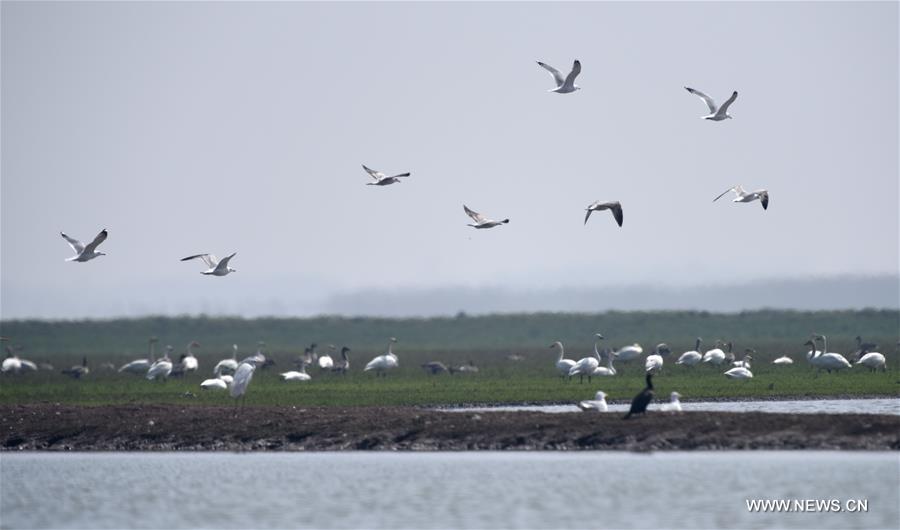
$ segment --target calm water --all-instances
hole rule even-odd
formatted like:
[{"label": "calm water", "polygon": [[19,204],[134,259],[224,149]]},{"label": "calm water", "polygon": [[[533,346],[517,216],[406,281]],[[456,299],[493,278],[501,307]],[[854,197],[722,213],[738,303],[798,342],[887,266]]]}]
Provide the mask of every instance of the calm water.
[{"label": "calm water", "polygon": [[[682,402],[682,408],[686,411],[766,412],[793,413],[859,413],[900,415],[900,399],[892,398],[879,398],[875,399],[837,399],[815,400],[751,401],[715,402]],[[553,413],[576,412],[582,410],[574,405],[566,405],[479,407],[453,408],[441,409],[453,412],[491,411],[533,411]],[[608,407],[611,412],[625,412],[630,408],[630,404],[613,404]],[[649,410],[659,409],[660,402],[650,406]]]},{"label": "calm water", "polygon": [[[5,528],[504,528],[612,527],[619,528],[897,528],[900,457],[897,453],[821,452],[759,452],[629,454],[588,452],[580,453],[213,453],[3,454],[0,458],[0,527]],[[747,498],[868,500],[867,513],[748,513]]]}]

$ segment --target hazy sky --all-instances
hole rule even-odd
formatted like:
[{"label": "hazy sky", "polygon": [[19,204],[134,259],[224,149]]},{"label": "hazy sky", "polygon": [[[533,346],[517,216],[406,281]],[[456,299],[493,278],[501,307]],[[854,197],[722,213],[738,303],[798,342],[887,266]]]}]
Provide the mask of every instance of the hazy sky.
[{"label": "hazy sky", "polygon": [[[323,310],[322,300],[360,290],[395,290],[463,287],[523,290],[645,284],[687,286],[781,277],[898,274],[898,3],[569,3],[565,4],[297,3],[2,3],[2,318],[37,316],[72,318],[150,313],[309,314]],[[72,254],[58,231],[89,241],[104,226],[111,235],[101,248],[110,254],[85,264],[64,262]],[[582,60],[581,91],[566,95],[549,93],[551,77],[534,63],[539,59],[568,72],[574,58]],[[177,261],[190,253],[233,253],[236,273],[223,278],[200,276],[201,264]],[[703,90],[721,101],[738,89],[732,120],[716,123],[700,120],[707,108],[684,85]],[[771,190],[770,208],[710,200],[737,183]],[[626,216],[623,229],[604,211],[582,226],[584,207],[596,199],[622,201]],[[466,226],[462,203],[493,217],[512,219],[509,225],[480,232]],[[411,171],[413,177],[387,188],[368,186],[362,163],[389,173]]]}]

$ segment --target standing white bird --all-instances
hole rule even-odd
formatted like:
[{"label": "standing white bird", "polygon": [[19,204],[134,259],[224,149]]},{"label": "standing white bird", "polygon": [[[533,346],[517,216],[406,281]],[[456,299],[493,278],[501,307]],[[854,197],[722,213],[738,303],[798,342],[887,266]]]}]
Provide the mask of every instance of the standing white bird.
[{"label": "standing white bird", "polygon": [[737,186],[727,189],[713,200],[713,203],[728,193],[732,192],[737,196],[731,201],[737,203],[748,203],[756,200],[760,200],[762,206],[766,211],[769,201],[769,192],[765,189],[761,189],[750,192],[744,190],[741,185],[737,185]]},{"label": "standing white bird", "polygon": [[570,93],[582,88],[574,84],[575,78],[581,73],[581,64],[579,60],[575,60],[572,69],[568,75],[564,78],[558,70],[538,60],[537,64],[548,71],[551,75],[556,83],[556,87],[548,91],[558,93]]},{"label": "standing white bird", "polygon": [[[816,335],[816,340],[823,340],[823,353],[819,353],[809,360],[817,370],[817,375],[821,370],[825,370],[830,374],[832,370],[837,371],[844,369],[852,368],[852,366],[842,354],[831,352],[827,352],[827,337],[823,335]],[[807,341],[806,345],[812,345],[813,349],[816,347],[814,341]]]},{"label": "standing white bird", "polygon": [[653,354],[647,356],[645,360],[645,371],[654,373],[655,374],[661,372],[664,362],[662,354],[663,351],[669,351],[668,347],[665,343],[661,343],[656,346]]},{"label": "standing white bird", "polygon": [[598,412],[608,412],[608,406],[606,400],[607,394],[602,391],[598,391],[595,395],[595,399],[582,401],[578,405],[578,407],[585,411],[594,410]]},{"label": "standing white bird", "polygon": [[213,372],[214,375],[219,376],[225,374],[233,374],[236,370],[238,365],[237,358],[238,346],[233,343],[232,348],[233,353],[231,358],[227,358],[220,361],[215,365]]},{"label": "standing white bird", "polygon": [[713,121],[720,121],[733,118],[727,112],[728,107],[734,102],[738,95],[738,91],[734,91],[730,98],[724,102],[721,106],[717,106],[713,99],[699,91],[688,87],[684,87],[688,92],[701,98],[708,106],[710,114],[701,118]]},{"label": "standing white bird", "polygon": [[584,376],[587,376],[590,383],[594,371],[598,367],[601,360],[597,349],[597,343],[605,338],[599,333],[595,333],[596,338],[594,346],[594,355],[586,357],[581,359],[569,370],[568,375],[570,377],[578,375],[581,383],[583,381]]},{"label": "standing white bird", "polygon": [[173,367],[169,354],[173,351],[173,347],[169,344],[166,348],[166,352],[162,358],[155,361],[148,370],[146,377],[149,381],[162,379],[164,382],[168,378],[172,371]]},{"label": "standing white bird", "polygon": [[662,404],[660,407],[660,411],[678,412],[682,412],[682,408],[680,403],[679,398],[682,397],[678,392],[674,391],[670,395],[670,399],[669,403]]},{"label": "standing white bird", "polygon": [[556,367],[561,376],[567,378],[569,377],[569,371],[575,366],[576,362],[573,359],[564,359],[565,352],[564,347],[561,341],[557,341],[549,346],[551,349],[555,348],[559,348],[559,355],[556,363]]},{"label": "standing white bird", "polygon": [[483,215],[470,209],[464,204],[464,212],[475,221],[475,224],[466,224],[469,226],[479,229],[493,228],[500,225],[509,223],[509,219],[505,219],[501,221],[497,221],[487,218]]},{"label": "standing white bird", "polygon": [[868,352],[858,359],[855,364],[865,366],[869,368],[873,371],[877,371],[879,369],[886,372],[886,359],[884,355],[878,352]]},{"label": "standing white bird", "polygon": [[586,209],[586,214],[584,220],[585,226],[592,212],[595,211],[610,210],[619,227],[623,226],[623,212],[621,204],[618,201],[602,203],[598,200],[591,204]]},{"label": "standing white bird", "polygon": [[700,352],[700,346],[703,340],[698,336],[695,343],[695,350],[686,352],[681,355],[675,364],[693,367],[701,361],[703,356]]},{"label": "standing white bird", "polygon": [[793,364],[793,360],[789,357],[785,355],[783,356],[778,358],[773,361],[773,364],[780,365],[789,365]]},{"label": "standing white bird", "polygon": [[386,372],[399,366],[398,358],[392,351],[393,344],[397,342],[397,338],[391,337],[388,346],[388,350],[385,354],[378,356],[373,359],[365,366],[364,371],[375,371],[377,376],[386,376]]},{"label": "standing white bird", "polygon": [[703,363],[711,364],[716,366],[720,365],[724,362],[726,358],[725,353],[721,348],[722,343],[719,339],[716,342],[716,347],[704,353],[702,360]]},{"label": "standing white bird", "polygon": [[78,262],[86,262],[99,256],[107,255],[105,253],[96,251],[96,248],[108,238],[108,232],[104,228],[94,239],[91,243],[85,245],[80,241],[70,237],[61,231],[60,235],[65,239],[76,254],[75,256],[66,259],[65,261]]},{"label": "standing white bird", "polygon": [[191,341],[187,346],[187,350],[185,356],[181,360],[179,370],[181,372],[186,372],[197,371],[199,367],[198,361],[193,352],[193,347],[198,347],[201,345],[196,341]]},{"label": "standing white bird", "polygon": [[753,374],[749,369],[742,367],[733,367],[723,374],[730,379],[735,379],[744,380],[753,378]]},{"label": "standing white bird", "polygon": [[236,270],[228,266],[229,261],[236,255],[236,252],[220,260],[214,254],[201,254],[189,256],[181,259],[180,261],[186,261],[198,258],[202,260],[206,264],[208,268],[206,271],[202,271],[200,274],[218,276],[224,276],[232,272],[236,272]]},{"label": "standing white bird", "polygon": [[400,178],[408,177],[412,174],[408,172],[391,176],[389,176],[379,171],[371,169],[364,165],[362,165],[363,169],[376,181],[367,183],[367,185],[383,186],[401,182]]},{"label": "standing white bird", "polygon": [[[232,382],[230,386],[230,396],[236,399],[243,396],[244,403],[246,399],[246,392],[251,381],[256,368],[259,361],[265,362],[265,357],[260,353],[242,360],[234,374]],[[237,407],[237,400],[234,405]],[[238,412],[235,408],[235,414]]]},{"label": "standing white bird", "polygon": [[119,368],[118,372],[126,372],[138,375],[146,375],[150,367],[155,362],[155,345],[158,341],[157,337],[149,337],[148,356],[146,359],[138,359],[128,363]]}]

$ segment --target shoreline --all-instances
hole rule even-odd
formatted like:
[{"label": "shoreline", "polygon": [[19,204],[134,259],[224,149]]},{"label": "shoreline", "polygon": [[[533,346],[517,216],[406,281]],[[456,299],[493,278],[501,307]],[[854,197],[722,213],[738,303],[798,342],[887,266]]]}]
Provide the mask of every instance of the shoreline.
[{"label": "shoreline", "polygon": [[204,407],[169,405],[76,406],[48,404],[0,405],[0,452],[15,451],[334,451],[374,450],[378,451],[563,450],[614,450],[637,451],[674,450],[803,450],[900,450],[900,416],[869,414],[794,414],[743,412],[687,412],[679,414],[655,412],[626,422],[619,413],[585,413],[499,412],[455,413],[416,407]]}]

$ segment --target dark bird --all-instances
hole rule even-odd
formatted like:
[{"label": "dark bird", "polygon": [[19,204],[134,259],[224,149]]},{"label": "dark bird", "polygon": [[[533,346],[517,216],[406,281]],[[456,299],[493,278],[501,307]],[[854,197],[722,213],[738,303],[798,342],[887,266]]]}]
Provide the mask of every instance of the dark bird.
[{"label": "dark bird", "polygon": [[648,405],[655,396],[652,383],[652,373],[646,373],[646,388],[636,395],[632,402],[630,410],[624,417],[624,419],[629,419],[634,414],[644,414]]},{"label": "dark bird", "polygon": [[857,350],[850,354],[850,361],[854,362],[867,353],[867,352],[874,351],[878,348],[878,344],[870,343],[864,343],[860,335],[856,337],[857,346]]},{"label": "dark bird", "polygon": [[76,379],[79,379],[84,376],[90,372],[87,363],[86,355],[83,360],[81,365],[76,365],[68,369],[61,370],[61,373],[67,375]]},{"label": "dark bird", "polygon": [[332,373],[336,373],[345,374],[349,371],[350,365],[348,354],[351,350],[349,347],[344,346],[341,350],[341,360],[336,362],[331,369]]},{"label": "dark bird", "polygon": [[431,361],[421,365],[422,369],[427,373],[433,375],[437,375],[442,373],[446,373],[449,369],[444,364],[438,361]]}]

